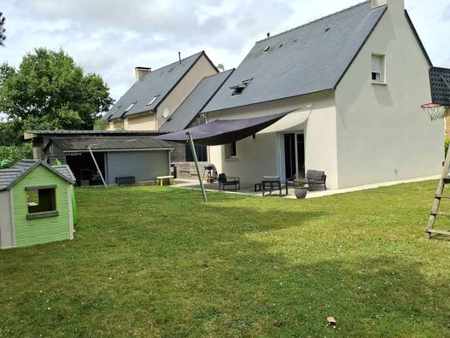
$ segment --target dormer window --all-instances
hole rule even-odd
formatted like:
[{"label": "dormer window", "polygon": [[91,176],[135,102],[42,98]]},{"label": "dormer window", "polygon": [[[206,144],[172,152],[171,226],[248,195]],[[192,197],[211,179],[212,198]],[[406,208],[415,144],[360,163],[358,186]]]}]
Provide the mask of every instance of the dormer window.
[{"label": "dormer window", "polygon": [[375,83],[385,83],[386,81],[386,66],[385,55],[377,54],[372,54],[372,65],[371,80]]},{"label": "dormer window", "polygon": [[153,97],[152,98],[147,104],[147,106],[151,106],[157,99],[159,96],[160,95],[157,95]]}]

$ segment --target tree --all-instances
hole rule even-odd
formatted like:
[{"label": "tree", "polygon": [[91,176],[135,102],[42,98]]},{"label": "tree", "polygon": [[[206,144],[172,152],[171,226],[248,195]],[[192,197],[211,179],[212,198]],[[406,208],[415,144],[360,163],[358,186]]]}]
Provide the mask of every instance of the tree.
[{"label": "tree", "polygon": [[10,121],[0,121],[0,147],[3,146],[7,146],[18,145],[22,143],[23,141],[21,133],[20,126]]},{"label": "tree", "polygon": [[21,125],[23,129],[93,129],[95,120],[101,117],[101,113],[108,110],[113,101],[109,94],[109,89],[100,76],[93,74],[85,74],[81,68],[75,64],[74,60],[61,50],[57,52],[41,48],[24,57],[18,69],[5,65],[0,66],[0,110],[8,115],[9,119]]}]

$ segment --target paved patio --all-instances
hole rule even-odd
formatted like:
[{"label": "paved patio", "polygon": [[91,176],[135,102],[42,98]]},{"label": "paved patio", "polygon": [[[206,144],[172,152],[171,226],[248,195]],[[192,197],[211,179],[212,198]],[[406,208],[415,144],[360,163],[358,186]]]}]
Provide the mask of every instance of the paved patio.
[{"label": "paved patio", "polygon": [[[333,195],[379,188],[401,184],[419,182],[439,179],[440,176],[431,176],[433,177],[420,178],[408,180],[398,181],[376,184],[366,185],[343,189],[337,189],[324,191],[308,192],[307,199],[316,198]],[[258,197],[263,197],[261,192],[254,192],[254,185],[241,185],[241,189],[239,191],[229,190],[219,192],[226,193],[244,195]],[[187,189],[200,190],[198,180],[177,179],[172,187]],[[288,198],[295,199],[294,188],[295,187],[289,186],[289,193],[286,197],[284,187],[282,193],[284,198]],[[210,184],[205,184],[206,190],[212,192],[218,192],[218,183]],[[274,191],[271,197],[279,197],[279,191]],[[271,196],[266,193],[266,197]]]}]

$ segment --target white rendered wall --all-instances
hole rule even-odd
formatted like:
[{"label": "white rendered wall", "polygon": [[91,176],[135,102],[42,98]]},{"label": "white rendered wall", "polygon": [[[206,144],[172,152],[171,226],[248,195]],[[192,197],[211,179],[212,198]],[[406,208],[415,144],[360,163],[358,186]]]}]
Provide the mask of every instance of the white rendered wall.
[{"label": "white rendered wall", "polygon": [[[306,170],[311,169],[324,170],[328,175],[327,183],[330,188],[337,188],[337,180],[336,125],[336,112],[333,97],[330,93],[320,93],[306,96],[293,98],[221,111],[208,114],[208,120],[249,118],[259,116],[271,115],[297,109],[311,112],[308,122],[293,129],[285,132],[286,133],[305,132],[305,164]],[[239,176],[244,183],[257,183],[264,176],[279,176],[284,178],[285,174],[284,163],[284,133],[269,134],[257,135],[255,139],[250,137],[237,143],[237,159],[225,160],[223,146],[209,147],[209,161],[217,166],[218,172],[223,172],[231,176]]]},{"label": "white rendered wall", "polygon": [[[431,101],[428,70],[429,65],[407,21],[400,1],[390,1],[387,11],[337,88],[335,95],[337,111],[338,181],[339,188],[431,176],[439,173],[443,156],[444,122],[431,123],[419,106],[424,103]],[[373,84],[371,80],[371,53],[386,55],[386,85]]]}]

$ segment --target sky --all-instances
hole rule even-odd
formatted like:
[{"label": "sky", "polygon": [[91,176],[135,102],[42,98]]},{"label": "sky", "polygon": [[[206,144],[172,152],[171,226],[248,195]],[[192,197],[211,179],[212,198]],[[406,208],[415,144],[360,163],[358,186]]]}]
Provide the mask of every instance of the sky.
[{"label": "sky", "polygon": [[[6,17],[7,40],[5,48],[0,48],[0,63],[6,62],[17,67],[23,56],[35,48],[44,47],[55,50],[63,49],[87,72],[100,74],[110,88],[112,97],[117,100],[134,82],[133,70],[135,66],[146,66],[155,69],[177,60],[179,50],[184,58],[204,49],[214,63],[224,65],[226,69],[237,67],[256,41],[265,37],[267,32],[275,34],[359,3],[361,0],[199,0],[192,1],[170,0],[1,0],[0,9]],[[435,66],[450,67],[450,48],[444,44],[450,37],[450,0],[405,0],[406,7]]]}]

